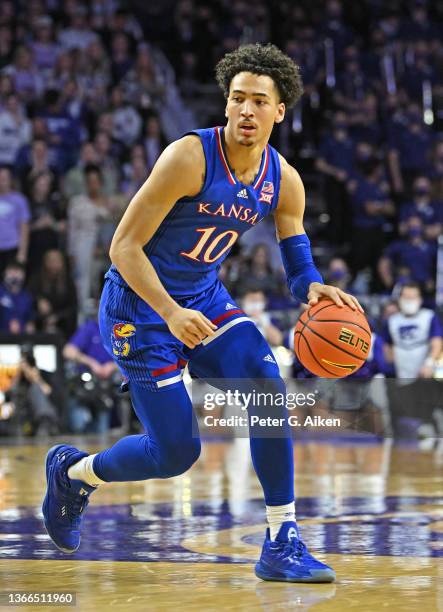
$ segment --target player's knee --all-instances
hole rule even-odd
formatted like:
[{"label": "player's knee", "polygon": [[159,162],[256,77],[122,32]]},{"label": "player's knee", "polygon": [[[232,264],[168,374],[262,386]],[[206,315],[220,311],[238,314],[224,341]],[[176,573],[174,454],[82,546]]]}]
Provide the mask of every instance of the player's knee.
[{"label": "player's knee", "polygon": [[254,384],[254,396],[256,401],[252,400],[249,404],[248,409],[249,416],[253,415],[261,417],[269,417],[282,418],[286,417],[287,412],[286,403],[286,386],[284,381],[281,377],[277,376],[272,378],[255,379]]},{"label": "player's knee", "polygon": [[169,448],[163,448],[158,458],[157,463],[161,478],[167,478],[180,475],[187,471],[199,458],[201,450],[201,443],[199,439],[192,438],[186,441],[181,441]]},{"label": "player's knee", "polygon": [[275,376],[271,377],[264,377],[257,380],[257,392],[261,393],[270,394],[276,397],[282,395],[280,396],[285,396],[286,390],[286,386],[284,380],[279,376]]}]

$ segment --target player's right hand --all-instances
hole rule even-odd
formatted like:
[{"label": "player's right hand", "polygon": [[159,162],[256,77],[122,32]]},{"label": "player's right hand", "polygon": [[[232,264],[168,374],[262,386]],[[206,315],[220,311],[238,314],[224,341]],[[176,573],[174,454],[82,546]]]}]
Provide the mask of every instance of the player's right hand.
[{"label": "player's right hand", "polygon": [[172,334],[181,341],[189,348],[193,349],[206,337],[212,335],[218,327],[208,319],[199,311],[180,307],[179,309],[174,311],[168,319],[167,324]]}]

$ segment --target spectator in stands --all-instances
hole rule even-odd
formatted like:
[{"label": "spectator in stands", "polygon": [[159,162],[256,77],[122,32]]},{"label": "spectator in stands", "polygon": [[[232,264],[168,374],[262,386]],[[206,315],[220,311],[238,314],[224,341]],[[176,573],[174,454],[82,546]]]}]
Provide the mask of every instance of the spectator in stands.
[{"label": "spectator in stands", "polygon": [[30,212],[27,199],[20,193],[13,189],[11,173],[8,168],[0,168],[0,275],[2,275],[8,263],[15,259],[22,263],[26,262],[28,253]]},{"label": "spectator in stands", "polygon": [[60,48],[58,44],[55,42],[53,24],[52,18],[48,15],[42,15],[35,20],[33,41],[30,46],[33,54],[36,66],[41,73],[45,75],[49,75],[55,65]]},{"label": "spectator in stands", "polygon": [[45,253],[41,267],[35,273],[30,282],[30,288],[35,298],[36,308],[36,326],[39,331],[61,334],[65,338],[69,337],[75,332],[77,317],[77,296],[75,286],[66,264],[66,258],[60,250],[51,249]]},{"label": "spectator in stands", "polygon": [[[440,394],[439,383],[432,384],[432,379],[436,362],[443,350],[443,330],[438,316],[431,310],[422,307],[422,297],[420,286],[416,283],[406,283],[400,293],[398,302],[399,312],[392,315],[388,318],[383,334],[387,361],[393,363],[399,384],[395,389],[393,405],[393,418],[394,431],[398,433],[400,426],[399,421],[401,417],[420,418],[428,422],[432,421],[432,412],[438,407],[437,398]],[[423,383],[424,379],[430,382]]]},{"label": "spectator in stands", "polygon": [[57,56],[54,70],[52,72],[48,85],[53,89],[60,91],[64,86],[66,82],[76,78],[76,67],[74,63],[74,54],[70,51],[62,51]]},{"label": "spectator in stands", "polygon": [[420,175],[414,180],[413,187],[413,197],[411,201],[402,205],[400,209],[399,220],[400,220],[399,229],[399,233],[404,236],[407,231],[407,222],[410,217],[418,217],[422,220],[425,240],[436,240],[442,231],[443,214],[440,210],[442,202],[432,201],[432,187],[430,179],[424,175]]},{"label": "spectator in stands", "polygon": [[54,151],[50,151],[46,141],[42,138],[34,138],[30,148],[26,147],[20,151],[17,167],[20,169],[20,177],[22,186],[25,193],[29,196],[31,184],[35,177],[45,172],[50,173],[54,181],[58,175],[58,169],[54,160]]},{"label": "spectator in stands", "polygon": [[366,95],[364,99],[359,101],[358,106],[352,114],[349,121],[350,135],[355,142],[360,142],[369,143],[376,147],[382,142],[383,136],[382,127],[378,119],[378,101],[376,96],[372,93]]},{"label": "spectator in stands", "polygon": [[256,287],[260,287],[266,295],[278,292],[279,288],[279,282],[274,273],[270,263],[270,255],[269,250],[266,244],[259,243],[254,246],[249,257],[245,260],[240,273],[240,277],[246,283],[254,285]]},{"label": "spectator in stands", "polygon": [[348,122],[345,112],[336,112],[333,117],[330,132],[325,135],[321,143],[315,165],[316,169],[324,176],[323,192],[329,217],[328,232],[328,239],[334,244],[342,244],[349,241],[349,236],[346,232],[346,227],[349,222],[349,212],[347,204],[346,182],[351,174],[353,166],[354,144],[348,133]]},{"label": "spectator in stands", "polygon": [[85,49],[92,43],[99,39],[97,35],[88,25],[87,20],[87,9],[83,6],[77,5],[74,13],[71,15],[70,20],[69,27],[62,29],[59,34],[59,42],[62,48],[69,51],[73,49]]},{"label": "spectator in stands", "polygon": [[7,68],[12,76],[15,90],[21,99],[25,102],[30,102],[34,99],[39,97],[43,90],[43,78],[34,65],[32,53],[26,46],[21,45],[16,48],[14,55],[14,64]]},{"label": "spectator in stands", "polygon": [[111,71],[112,77],[115,83],[119,83],[122,78],[130,71],[134,63],[130,47],[130,40],[127,34],[123,32],[118,32],[113,35],[111,43]]},{"label": "spectator in stands", "polygon": [[25,278],[25,270],[23,264],[17,261],[11,261],[6,267],[3,278],[3,282],[0,286],[0,330],[4,332],[8,332],[12,334],[31,333],[34,331],[34,321],[33,298],[27,289],[24,288]]},{"label": "spectator in stands", "polygon": [[351,279],[351,275],[347,264],[345,260],[339,257],[335,257],[330,260],[328,267],[326,275],[329,284],[337,287],[346,292],[352,292],[349,288],[349,284]]},{"label": "spectator in stands", "polygon": [[370,88],[368,79],[361,66],[359,48],[355,45],[349,45],[344,51],[342,68],[338,74],[337,85],[334,95],[334,100],[337,106],[346,111],[354,111],[359,110],[368,93]]},{"label": "spectator in stands", "polygon": [[[63,349],[63,355],[65,359],[74,363],[76,367],[77,377],[72,374],[74,385],[73,390],[68,401],[69,413],[68,419],[70,428],[74,433],[80,433],[87,430],[97,433],[104,433],[109,427],[111,410],[113,402],[110,393],[115,386],[113,377],[117,370],[117,366],[103,347],[98,324],[96,317],[88,320],[80,326]],[[81,379],[78,375],[85,372],[90,374],[92,386],[89,392],[87,388],[79,388],[82,384]]]},{"label": "spectator in stands", "polygon": [[[85,192],[85,168],[89,165],[98,165],[98,156],[93,143],[89,141],[85,141],[81,146],[79,159],[76,165],[69,170],[66,174],[63,183],[63,190],[65,195],[68,199]],[[104,186],[104,193],[105,191],[105,184]]]},{"label": "spectator in stands", "polygon": [[137,110],[129,102],[123,99],[122,87],[117,86],[113,88],[111,95],[111,108],[113,124],[112,137],[122,145],[127,146],[132,146],[139,138],[141,134],[142,124],[141,118]]},{"label": "spectator in stands", "polygon": [[[103,179],[103,192],[110,195],[116,192],[120,176],[119,169],[115,158],[116,156],[112,154],[112,144],[110,136],[106,131],[98,131],[94,139],[94,145],[97,157],[97,164],[101,171]],[[111,119],[111,130],[112,128],[112,116],[108,115]]]},{"label": "spectator in stands", "polygon": [[0,164],[3,165],[13,166],[17,155],[21,147],[29,143],[31,136],[31,123],[26,117],[24,108],[20,103],[16,94],[11,93],[6,96],[4,107],[0,109]]},{"label": "spectator in stands", "polygon": [[423,119],[420,107],[416,104],[410,104],[406,113],[399,116],[391,121],[388,130],[388,144],[391,154],[391,162],[395,169],[395,173],[398,173],[402,178],[405,190],[409,189],[414,178],[420,174],[429,172],[429,156],[433,143],[434,137],[428,127],[423,123]]},{"label": "spectator in stands", "polygon": [[85,171],[86,193],[72,198],[68,206],[68,251],[73,260],[79,305],[81,310],[92,295],[92,291],[95,286],[94,267],[107,251],[112,237],[112,222],[110,202],[102,193],[102,176],[100,170],[97,166],[86,166]]},{"label": "spectator in stands", "polygon": [[142,145],[136,145],[132,148],[131,155],[131,160],[129,164],[125,164],[124,170],[125,178],[122,183],[121,188],[122,193],[124,193],[126,197],[126,201],[130,200],[132,197],[139,189],[145,181],[147,176],[147,163],[144,149]]},{"label": "spectator in stands", "polygon": [[59,430],[59,417],[55,406],[60,407],[63,397],[51,373],[40,369],[37,365],[33,348],[25,345],[21,350],[21,356],[17,374],[10,392],[16,410],[20,415],[19,419],[27,433],[31,433],[36,436],[40,435],[57,434]]},{"label": "spectator in stands", "polygon": [[124,32],[131,37],[131,39],[137,42],[141,41],[143,37],[143,31],[139,22],[135,16],[127,9],[122,6],[122,7],[110,11],[108,22],[108,27],[111,32]]},{"label": "spectator in stands", "polygon": [[66,216],[60,193],[52,189],[52,177],[50,173],[43,172],[33,178],[30,190],[31,197],[29,202],[31,212],[30,231],[28,272],[31,274],[40,267],[44,254],[49,250],[58,248],[64,243],[65,223]]},{"label": "spectator in stands", "polygon": [[106,53],[103,45],[98,39],[89,44],[83,57],[83,63],[81,71],[78,77],[78,81],[86,98],[90,104],[94,104],[94,101],[102,99],[103,94],[109,86],[111,81],[110,61]]},{"label": "spectator in stands", "polygon": [[411,100],[421,103],[423,95],[423,82],[428,81],[431,86],[437,85],[437,76],[434,68],[432,64],[429,42],[423,40],[418,42],[414,45],[413,58],[413,62],[404,73],[401,79],[401,83]]},{"label": "spectator in stands", "polygon": [[271,346],[278,346],[282,344],[283,340],[283,334],[277,326],[273,322],[268,312],[266,312],[267,301],[264,292],[258,287],[251,287],[245,290],[241,299],[241,304],[242,308],[248,317],[252,320]]},{"label": "spectator in stands", "polygon": [[146,174],[148,175],[151,171],[154,165],[167,143],[162,133],[159,118],[155,115],[151,115],[146,120],[143,144],[147,162]]},{"label": "spectator in stands", "polygon": [[411,279],[421,284],[428,292],[434,289],[435,284],[434,279],[435,269],[436,247],[434,242],[426,241],[424,237],[424,232],[423,223],[419,217],[410,217],[406,223],[406,238],[394,242],[387,246],[378,264],[378,272],[384,286],[391,289],[397,280],[397,276],[400,269],[407,269]]},{"label": "spectator in stands", "polygon": [[131,100],[132,104],[138,107],[145,113],[151,109],[155,108],[158,98],[163,94],[163,87],[158,81],[155,69],[155,65],[148,46],[144,45],[139,47],[135,65],[126,75],[121,81],[121,85],[124,95],[127,100]]},{"label": "spectator in stands", "polygon": [[395,215],[395,207],[390,197],[389,187],[382,162],[371,153],[367,159],[358,161],[358,172],[348,184],[348,188],[352,211],[351,258],[353,272],[355,273],[366,267],[371,267],[374,278],[379,255],[385,244],[386,240],[385,231],[388,226],[388,220]]},{"label": "spectator in stands", "polygon": [[48,132],[49,142],[55,150],[58,162],[57,164],[59,171],[64,172],[72,166],[77,158],[80,145],[80,139],[82,132],[82,124],[79,118],[72,118],[62,104],[63,101],[59,91],[55,90],[47,90],[45,96],[44,105],[38,115],[44,119],[48,128]]}]

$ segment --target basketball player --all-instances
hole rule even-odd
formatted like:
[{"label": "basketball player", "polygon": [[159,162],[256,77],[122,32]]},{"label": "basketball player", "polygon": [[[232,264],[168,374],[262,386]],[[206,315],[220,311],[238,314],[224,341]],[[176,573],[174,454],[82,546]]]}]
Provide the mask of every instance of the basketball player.
[{"label": "basketball player", "polygon": [[[309,240],[303,229],[304,189],[298,173],[268,143],[274,124],[283,121],[286,107],[292,106],[303,93],[298,67],[274,45],[246,45],[225,56],[216,67],[217,79],[226,97],[226,126],[192,131],[166,148],[145,184],[133,198],[116,231],[110,250],[112,265],[106,276],[99,313],[102,340],[124,374],[135,411],[147,433],[125,437],[110,448],[92,456],[69,445],[57,445],[48,452],[46,463],[47,491],[43,506],[45,526],[57,548],[70,553],[79,549],[82,518],[91,492],[104,483],[174,477],[187,471],[200,455],[196,417],[181,377],[187,363],[192,376],[226,380],[225,390],[230,387],[228,379],[241,379],[242,391],[286,392],[269,345],[217,278],[217,270],[240,235],[261,221],[265,215],[273,214],[290,291],[299,300],[314,305],[322,298],[329,297],[337,304],[362,309],[355,298],[334,287],[324,285],[312,259]],[[336,578],[333,570],[310,555],[302,541],[296,523],[294,497],[293,451],[285,406],[275,407],[284,421],[279,437],[266,437],[250,427],[252,461],[264,492],[269,526],[256,572],[261,579],[300,582],[330,582]],[[248,406],[250,419],[264,407]]]}]

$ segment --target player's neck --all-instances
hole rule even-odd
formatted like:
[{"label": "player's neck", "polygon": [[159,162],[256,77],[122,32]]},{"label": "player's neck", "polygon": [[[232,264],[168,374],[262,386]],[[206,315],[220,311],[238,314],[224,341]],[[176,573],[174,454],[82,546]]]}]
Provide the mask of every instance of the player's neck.
[{"label": "player's neck", "polygon": [[234,170],[237,175],[242,175],[248,172],[252,168],[258,167],[261,162],[263,151],[267,143],[260,141],[251,146],[247,146],[237,143],[230,133],[227,125],[223,131],[225,149],[229,164],[232,170]]}]

